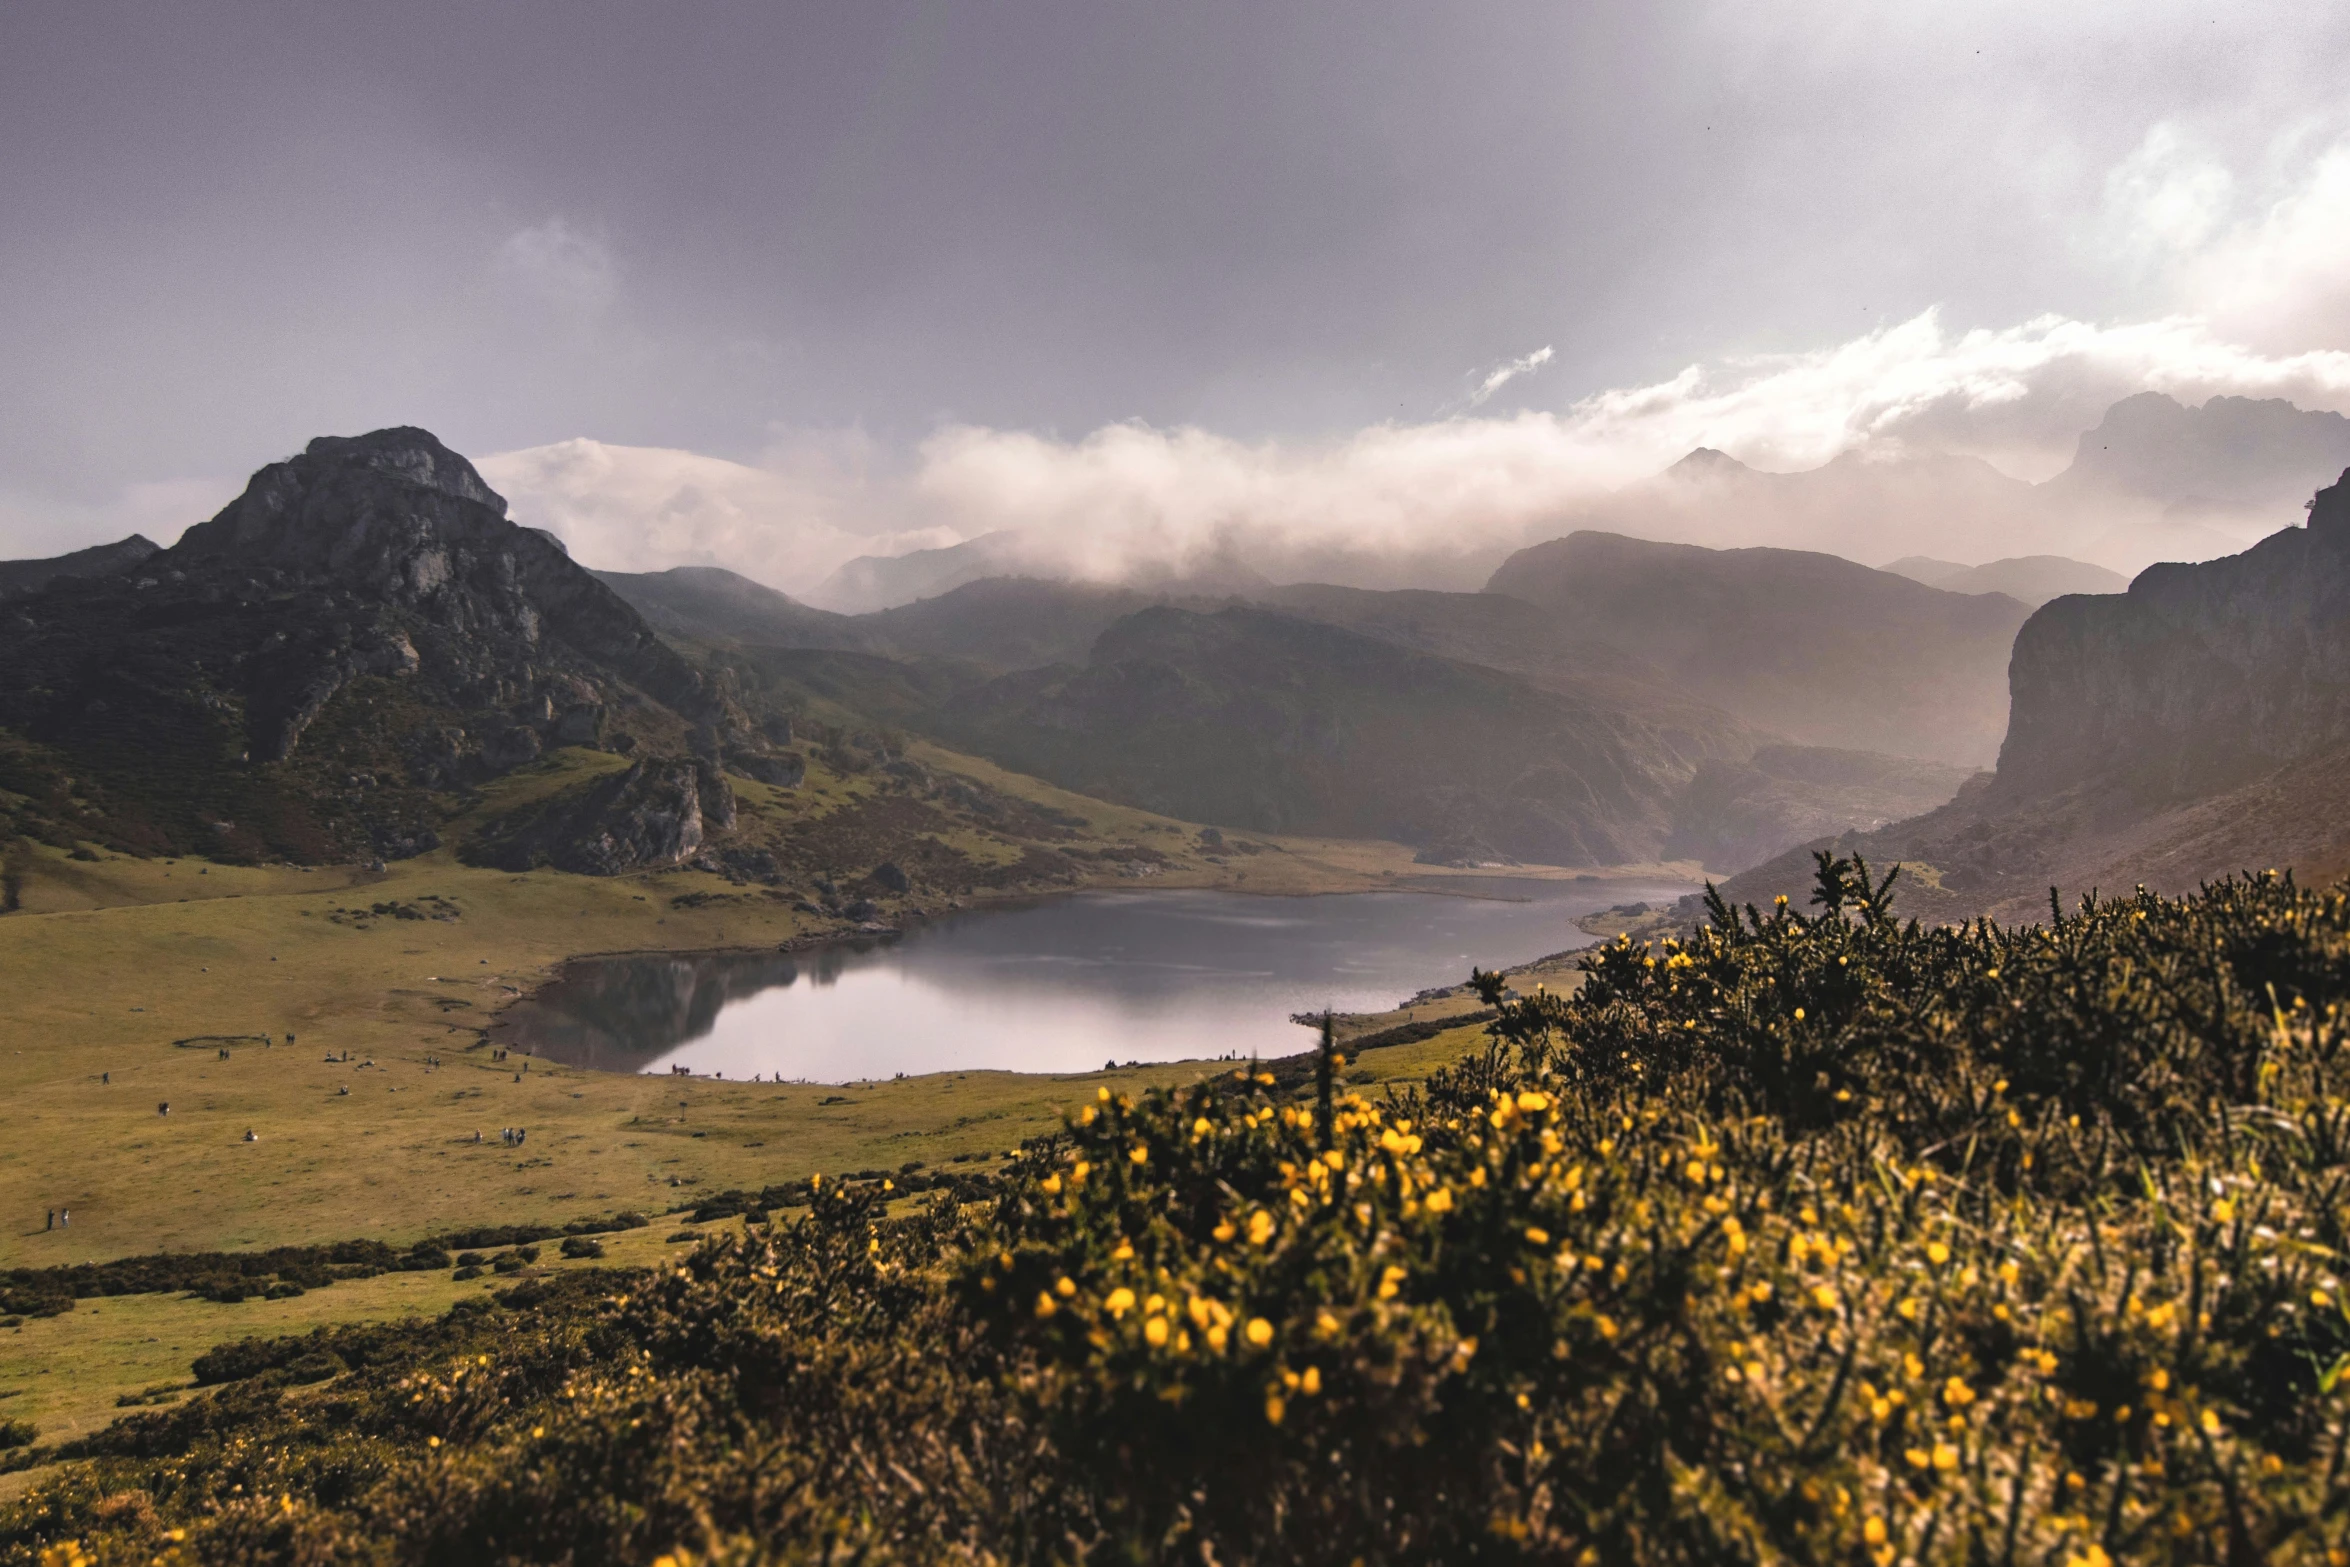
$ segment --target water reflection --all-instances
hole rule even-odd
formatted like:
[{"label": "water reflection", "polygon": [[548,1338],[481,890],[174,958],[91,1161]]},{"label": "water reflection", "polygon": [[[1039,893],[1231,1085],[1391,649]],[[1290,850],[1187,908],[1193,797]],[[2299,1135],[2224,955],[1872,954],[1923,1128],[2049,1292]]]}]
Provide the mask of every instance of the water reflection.
[{"label": "water reflection", "polygon": [[1115,1061],[1288,1054],[1307,1043],[1288,1015],[1306,1009],[1379,1010],[1424,987],[1461,981],[1471,965],[1511,964],[1587,943],[1574,917],[1621,901],[1678,896],[1682,886],[1498,881],[1479,890],[1517,900],[1389,893],[1277,900],[1217,892],[1098,893],[964,915],[914,928],[901,942],[859,942],[806,953],[631,957],[583,961],[499,1019],[500,1039],[561,1061],[615,1072],[670,1069],[827,1082],[956,1069],[1073,1072]]}]

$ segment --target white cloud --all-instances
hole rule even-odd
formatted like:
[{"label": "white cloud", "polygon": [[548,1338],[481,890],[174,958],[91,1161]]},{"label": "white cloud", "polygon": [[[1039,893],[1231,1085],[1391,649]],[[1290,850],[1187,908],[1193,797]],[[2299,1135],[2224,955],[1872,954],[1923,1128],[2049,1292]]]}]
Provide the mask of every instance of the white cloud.
[{"label": "white cloud", "polygon": [[[1950,331],[1932,310],[1829,348],[1691,366],[1659,383],[1600,391],[1562,411],[1379,425],[1325,442],[1239,441],[1200,428],[1117,423],[1075,440],[967,425],[940,430],[901,469],[885,466],[862,440],[809,438],[752,466],[689,453],[576,440],[484,459],[482,471],[514,500],[520,519],[554,527],[590,565],[642,570],[689,563],[724,564],[790,592],[806,593],[850,555],[900,553],[1006,529],[1020,533],[1037,568],[1108,579],[1139,569],[1197,569],[1236,552],[1271,574],[1386,584],[1475,585],[1506,550],[1551,533],[1577,508],[1704,445],[1773,471],[1811,469],[1845,453],[1971,452],[2035,480],[2063,466],[2077,437],[2117,398],[2151,388],[2194,403],[2216,394],[2283,396],[2305,407],[2350,409],[2350,352],[2261,355],[2186,317],[2110,326],[2051,316],[2002,330]],[[1861,557],[1890,558],[1917,546],[1890,518],[1880,539],[1846,546]]]},{"label": "white cloud", "polygon": [[723,565],[786,591],[805,590],[850,557],[954,543],[958,534],[891,527],[886,489],[867,476],[871,453],[860,437],[810,435],[777,446],[758,467],[679,449],[619,446],[582,438],[484,457],[476,463],[486,479],[509,499],[515,520],[555,531],[583,564],[601,569],[645,572],[680,565]]},{"label": "white cloud", "polygon": [[497,246],[492,258],[493,272],[543,303],[568,314],[591,318],[602,314],[612,305],[618,291],[618,268],[605,241],[578,228],[559,215],[510,235]]},{"label": "white cloud", "polygon": [[1553,347],[1546,345],[1537,351],[1497,366],[1483,377],[1468,398],[1468,407],[1481,406],[1512,380],[1535,371],[1550,363],[1555,357]]},{"label": "white cloud", "polygon": [[[1097,577],[1200,566],[1237,554],[1273,574],[1366,582],[1473,585],[1504,550],[1550,533],[1590,500],[1707,445],[1769,471],[1812,469],[1843,455],[1968,454],[2035,481],[2057,471],[2114,400],[2149,389],[2192,403],[2220,394],[2287,398],[2305,408],[2350,408],[2350,136],[2316,122],[2287,129],[2252,166],[2233,168],[2189,127],[2158,123],[2106,179],[2101,243],[2166,289],[2178,308],[2151,319],[2107,323],[2051,314],[2005,328],[1952,329],[1934,309],[1821,349],[1693,364],[1660,381],[1597,391],[1561,410],[1378,425],[1329,441],[1237,440],[1200,428],[1113,424],[1076,439],[972,426],[942,428],[898,467],[854,439],[811,436],[752,465],[581,441],[493,458],[483,468],[598,564],[726,563],[790,591],[806,592],[847,556],[932,546],[1006,529],[1020,534],[1037,568]],[[1915,518],[1837,524],[1837,549],[1880,560],[1918,548]],[[1469,409],[1555,359],[1550,346],[1485,371],[1468,394]],[[524,251],[568,254],[567,229]]]}]

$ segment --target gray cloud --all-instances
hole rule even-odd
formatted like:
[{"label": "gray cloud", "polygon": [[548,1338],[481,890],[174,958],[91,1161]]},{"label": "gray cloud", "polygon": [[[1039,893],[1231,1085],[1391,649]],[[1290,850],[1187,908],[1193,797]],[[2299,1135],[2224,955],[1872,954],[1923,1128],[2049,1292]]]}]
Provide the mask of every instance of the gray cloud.
[{"label": "gray cloud", "polygon": [[[2106,345],[2065,363],[2120,365],[2152,333],[2194,359],[2242,343],[2266,364],[2350,344],[2321,236],[2339,209],[2329,112],[2350,53],[2350,13],[2267,0],[2212,11],[2178,3],[1751,6],[1474,0],[1444,8],[1315,0],[1126,9],[1033,0],[998,7],[556,4],[315,8],[242,0],[165,7],[97,0],[20,10],[0,59],[0,276],[18,307],[0,316],[0,553],[131,515],[129,486],[250,470],[319,432],[415,421],[478,453],[569,442],[700,454],[763,473],[790,432],[864,431],[862,475],[774,525],[909,538],[960,529],[935,476],[974,473],[979,450],[1060,452],[1048,471],[1099,477],[1113,448],[1196,457],[1203,477],[1143,493],[1216,494],[1230,472],[1273,514],[1319,515],[1290,476],[1451,451],[1480,462],[1514,430],[1552,431],[1584,483],[1622,472],[1668,430],[1721,428],[1778,465],[1860,439],[1968,443],[2042,463],[2104,372],[2033,371],[2014,394],[1985,392],[2050,315]],[[1501,381],[1464,432],[1401,423],[1465,391],[1457,370],[1560,344],[1543,373]],[[1172,498],[1130,508],[1176,538],[1244,520]],[[1868,396],[1803,398],[1874,361],[1889,379]],[[1483,495],[1495,481],[1467,473],[1410,493]],[[1927,309],[1946,346],[1905,354]]]}]

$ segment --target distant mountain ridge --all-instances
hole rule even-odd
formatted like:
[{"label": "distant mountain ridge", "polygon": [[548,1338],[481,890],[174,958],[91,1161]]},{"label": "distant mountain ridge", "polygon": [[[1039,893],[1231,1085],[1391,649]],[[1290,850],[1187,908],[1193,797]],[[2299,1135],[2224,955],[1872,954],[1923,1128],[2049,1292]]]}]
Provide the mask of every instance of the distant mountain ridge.
[{"label": "distant mountain ridge", "polygon": [[1706,734],[1668,738],[1625,710],[1540,689],[1515,676],[1414,651],[1354,631],[1261,608],[1237,606],[1208,614],[1161,605],[1125,617],[1100,636],[1083,668],[1057,666],[1004,677],[953,697],[934,720],[953,742],[1076,790],[1194,819],[1268,832],[1394,839],[1448,858],[1501,858],[1596,866],[1654,860],[1669,827],[1669,802],[1704,758],[1751,753],[1752,741],[1724,714]]},{"label": "distant mountain ridge", "polygon": [[2129,579],[2107,568],[2061,556],[2041,555],[2009,558],[1971,567],[1921,556],[1906,557],[1886,564],[1882,569],[1945,591],[1960,593],[2002,593],[2034,609],[2050,599],[2070,593],[2117,593],[2126,589]]},{"label": "distant mountain ridge", "polygon": [[1542,606],[1588,637],[1652,662],[1682,687],[1755,725],[1807,745],[1874,751],[1965,765],[1989,763],[2006,726],[2006,655],[2027,608],[2004,596],[1948,593],[1828,554],[1778,549],[1718,550],[1581,531],[1516,553],[1495,573],[1486,591]]},{"label": "distant mountain ridge", "polygon": [[31,593],[61,577],[99,577],[133,569],[160,551],[158,545],[135,533],[123,540],[91,547],[47,559],[0,561],[0,599]]}]

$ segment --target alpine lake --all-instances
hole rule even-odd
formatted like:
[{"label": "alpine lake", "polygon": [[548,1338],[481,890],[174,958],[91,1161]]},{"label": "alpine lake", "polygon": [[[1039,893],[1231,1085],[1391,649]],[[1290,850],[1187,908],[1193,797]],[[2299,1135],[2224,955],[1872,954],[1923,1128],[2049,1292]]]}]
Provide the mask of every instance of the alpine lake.
[{"label": "alpine lake", "polygon": [[1406,891],[1279,897],[1212,891],[1091,892],[919,922],[898,936],[855,938],[800,952],[631,955],[573,961],[549,984],[504,1011],[493,1031],[502,1044],[559,1063],[612,1072],[680,1072],[723,1077],[833,1084],[968,1069],[1070,1074],[1116,1063],[1282,1057],[1310,1047],[1312,1036],[1291,1019],[1301,1013],[1386,1011],[1422,990],[1466,982],[1471,967],[1502,968],[1592,944],[1575,920],[1618,904],[1674,898],[1691,889],[1681,884],[1498,877],[1448,878],[1445,892]]}]

